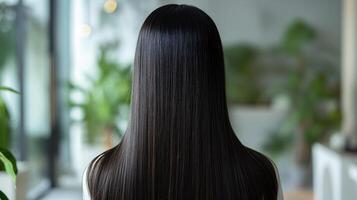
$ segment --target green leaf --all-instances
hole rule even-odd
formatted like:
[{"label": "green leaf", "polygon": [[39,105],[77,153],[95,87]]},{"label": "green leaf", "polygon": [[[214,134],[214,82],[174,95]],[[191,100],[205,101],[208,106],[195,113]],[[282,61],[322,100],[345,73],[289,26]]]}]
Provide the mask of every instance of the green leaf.
[{"label": "green leaf", "polygon": [[0,190],[0,200],[9,200],[7,196]]},{"label": "green leaf", "polygon": [[311,42],[315,39],[317,34],[316,33],[315,29],[311,26],[303,21],[299,19],[296,20],[290,24],[286,31],[282,42],[282,46],[285,51],[289,53],[296,54],[300,54],[303,48],[303,47]]},{"label": "green leaf", "polygon": [[[10,114],[8,109],[0,94],[0,148],[3,148],[8,149],[10,144]],[[0,169],[1,171],[1,167],[0,165]]]},{"label": "green leaf", "polygon": [[4,166],[5,170],[6,173],[10,175],[14,182],[16,182],[16,178],[17,170],[16,162],[13,161],[15,161],[13,155],[8,151],[4,149],[0,149],[0,160]]},{"label": "green leaf", "polygon": [[19,92],[11,88],[3,86],[0,86],[0,90],[12,92],[18,94],[19,94]]},{"label": "green leaf", "polygon": [[72,83],[68,83],[69,89],[73,91],[80,92],[84,99],[84,101],[80,101],[77,99],[72,99],[68,98],[68,103],[71,108],[75,107],[80,108],[84,115],[80,120],[86,128],[86,140],[92,144],[96,142],[101,135],[110,130],[119,135],[120,135],[118,126],[121,121],[126,121],[129,115],[126,111],[126,108],[130,106],[131,78],[131,65],[126,65],[119,63],[113,58],[110,55],[115,52],[115,46],[109,45],[105,45],[100,48],[100,53],[97,59],[97,72],[96,76],[85,75],[89,84],[88,87],[82,88]]},{"label": "green leaf", "polygon": [[[0,148],[0,152],[5,155],[6,158],[11,161],[11,162],[14,167],[14,168],[16,175],[18,171],[17,168],[16,158],[14,156],[11,152],[4,148]],[[0,162],[0,171],[5,171],[5,167],[3,162]]]}]

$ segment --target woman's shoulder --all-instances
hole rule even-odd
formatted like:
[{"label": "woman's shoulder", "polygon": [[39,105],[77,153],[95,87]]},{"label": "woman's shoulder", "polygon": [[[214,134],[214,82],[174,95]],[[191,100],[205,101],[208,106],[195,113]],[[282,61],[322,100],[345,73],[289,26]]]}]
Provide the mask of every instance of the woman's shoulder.
[{"label": "woman's shoulder", "polygon": [[283,197],[278,169],[274,161],[267,156],[253,149],[246,147],[246,162],[250,163],[249,167],[249,171],[253,171],[254,177],[255,175],[257,179],[263,180],[260,182],[263,184],[274,184],[278,194],[277,199],[279,200],[283,200]]},{"label": "woman's shoulder", "polygon": [[88,179],[88,175],[92,169],[91,169],[94,164],[100,159],[100,156],[96,156],[86,168],[83,173],[82,178],[82,190],[83,200],[88,200],[92,199],[90,197],[89,184]]},{"label": "woman's shoulder", "polygon": [[108,155],[109,150],[108,150],[95,157],[89,164],[84,171],[82,177],[82,184],[83,200],[88,200],[92,199],[90,197],[89,181],[88,179],[93,172],[94,171],[100,166],[97,165],[100,165],[100,160],[104,158],[107,153]]},{"label": "woman's shoulder", "polygon": [[245,147],[245,158],[246,162],[250,163],[258,167],[262,167],[267,169],[268,170],[275,170],[276,168],[275,163],[267,156],[260,152],[255,150],[248,147]]},{"label": "woman's shoulder", "polygon": [[83,200],[90,200],[90,195],[88,185],[87,175],[88,171],[88,167],[87,167],[84,172],[82,176],[82,192]]}]

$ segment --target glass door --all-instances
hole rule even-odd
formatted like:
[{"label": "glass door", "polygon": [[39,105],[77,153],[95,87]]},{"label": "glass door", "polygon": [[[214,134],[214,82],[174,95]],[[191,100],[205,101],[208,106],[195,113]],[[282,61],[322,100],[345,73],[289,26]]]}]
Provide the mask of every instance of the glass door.
[{"label": "glass door", "polygon": [[0,5],[0,85],[5,85],[19,91],[19,95],[11,94],[3,94],[2,96],[9,111],[11,123],[11,149],[15,154],[18,161],[19,175],[26,174],[26,176],[18,178],[19,184],[26,185],[26,195],[30,199],[35,198],[50,188],[49,173],[49,155],[47,150],[49,145],[51,131],[50,124],[50,72],[49,49],[49,0],[3,0]]}]

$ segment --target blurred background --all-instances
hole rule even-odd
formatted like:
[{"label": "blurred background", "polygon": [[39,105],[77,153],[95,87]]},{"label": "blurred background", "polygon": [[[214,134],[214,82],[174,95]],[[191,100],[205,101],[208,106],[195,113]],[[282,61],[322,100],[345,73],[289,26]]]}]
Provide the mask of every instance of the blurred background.
[{"label": "blurred background", "polygon": [[357,59],[357,0],[349,0],[156,0],[0,0],[0,192],[0,199],[37,199],[51,200],[60,199],[82,199],[81,183],[83,171],[94,156],[118,143],[126,129],[130,103],[131,77],[134,52],[139,29],[147,15],[158,6],[170,3],[187,4],[198,6],[210,15],[216,23],[220,32],[224,48],[226,67],[226,81],[230,118],[237,135],[244,144],[260,151],[272,158],[278,167],[285,200],[353,200],[357,194]]}]

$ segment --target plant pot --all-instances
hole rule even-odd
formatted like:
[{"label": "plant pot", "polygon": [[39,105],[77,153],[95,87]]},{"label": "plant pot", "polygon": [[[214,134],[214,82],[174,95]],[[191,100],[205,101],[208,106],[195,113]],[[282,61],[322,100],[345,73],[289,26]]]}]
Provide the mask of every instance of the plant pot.
[{"label": "plant pot", "polygon": [[28,177],[28,170],[26,164],[22,162],[18,162],[17,164],[18,168],[18,172],[16,180],[16,185],[13,181],[9,175],[2,171],[0,173],[0,190],[4,192],[10,200],[25,200],[26,198],[27,191]]},{"label": "plant pot", "polygon": [[312,149],[313,169],[313,176],[314,180],[313,184],[314,190],[314,199],[319,200],[356,200],[357,176],[357,155],[355,154],[333,149],[328,146],[316,143],[314,144]]},{"label": "plant pot", "polygon": [[271,135],[273,131],[279,126],[286,115],[288,110],[288,105],[281,100],[276,99],[273,104],[265,106],[255,105],[240,105],[230,106],[229,109],[230,120],[233,128],[239,139],[243,144],[258,151],[262,151],[265,143]]}]

